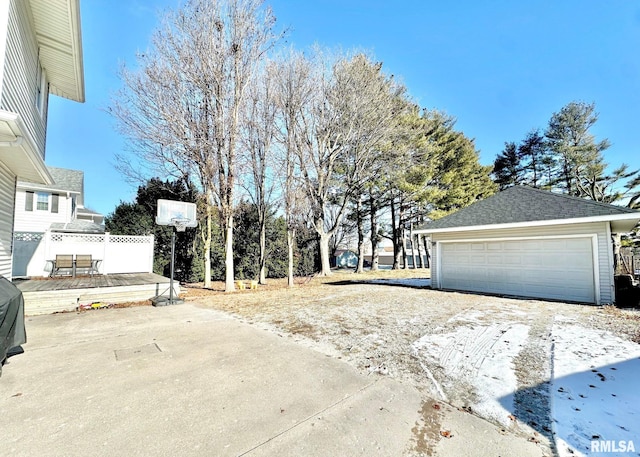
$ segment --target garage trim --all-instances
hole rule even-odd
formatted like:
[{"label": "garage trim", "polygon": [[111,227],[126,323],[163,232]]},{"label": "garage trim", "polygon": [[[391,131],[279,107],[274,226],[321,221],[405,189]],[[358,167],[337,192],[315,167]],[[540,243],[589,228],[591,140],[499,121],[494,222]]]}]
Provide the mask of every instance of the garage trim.
[{"label": "garage trim", "polygon": [[558,235],[523,236],[509,237],[493,237],[465,238],[446,240],[439,240],[435,242],[437,267],[436,268],[436,276],[437,286],[441,288],[442,282],[442,244],[459,243],[489,242],[504,241],[538,240],[553,239],[560,239],[579,238],[591,240],[592,258],[592,274],[596,306],[601,304],[600,289],[600,281],[598,247],[598,236],[595,232],[591,234]]}]

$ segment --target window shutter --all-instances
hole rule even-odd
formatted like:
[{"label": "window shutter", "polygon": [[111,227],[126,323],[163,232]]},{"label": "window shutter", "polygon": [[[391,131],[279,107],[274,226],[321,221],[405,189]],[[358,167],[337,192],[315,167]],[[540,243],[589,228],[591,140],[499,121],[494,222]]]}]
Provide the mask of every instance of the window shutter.
[{"label": "window shutter", "polygon": [[33,211],[33,202],[34,192],[30,191],[26,191],[25,210],[28,211]]},{"label": "window shutter", "polygon": [[52,194],[52,198],[51,211],[53,213],[58,213],[59,198],[59,194]]}]

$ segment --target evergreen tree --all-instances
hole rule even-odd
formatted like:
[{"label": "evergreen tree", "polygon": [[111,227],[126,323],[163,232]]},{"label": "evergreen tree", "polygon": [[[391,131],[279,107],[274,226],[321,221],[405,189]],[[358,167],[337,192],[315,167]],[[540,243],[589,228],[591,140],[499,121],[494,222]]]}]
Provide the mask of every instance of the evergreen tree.
[{"label": "evergreen tree", "polygon": [[498,185],[500,190],[503,190],[511,186],[521,184],[522,180],[521,176],[522,170],[521,168],[520,157],[518,153],[518,146],[513,142],[507,142],[503,151],[499,153],[494,162],[492,173],[494,178],[494,182]]},{"label": "evergreen tree", "polygon": [[559,167],[556,172],[552,185],[556,185],[569,195],[580,196],[585,196],[585,188],[602,176],[606,167],[602,154],[610,145],[608,139],[596,142],[594,136],[590,133],[590,129],[598,119],[598,115],[595,111],[595,104],[589,104],[582,102],[571,102],[552,116],[545,134],[551,151],[556,155]]},{"label": "evergreen tree", "polygon": [[545,187],[545,167],[549,162],[548,158],[549,154],[545,138],[537,129],[528,133],[526,137],[518,147],[517,154],[520,170],[522,173],[522,182],[534,188],[541,188]]},{"label": "evergreen tree", "polygon": [[[105,230],[113,234],[122,235],[154,235],[154,272],[166,276],[170,274],[171,247],[171,234],[174,227],[160,226],[154,223],[157,212],[157,200],[162,199],[195,202],[199,195],[192,185],[183,180],[173,181],[163,181],[158,178],[151,178],[145,185],[139,186],[135,200],[131,203],[121,202],[112,213],[105,217]],[[189,229],[176,235],[175,278],[185,282],[194,282],[202,280],[203,264],[196,252],[199,237],[197,237],[198,229]]]}]

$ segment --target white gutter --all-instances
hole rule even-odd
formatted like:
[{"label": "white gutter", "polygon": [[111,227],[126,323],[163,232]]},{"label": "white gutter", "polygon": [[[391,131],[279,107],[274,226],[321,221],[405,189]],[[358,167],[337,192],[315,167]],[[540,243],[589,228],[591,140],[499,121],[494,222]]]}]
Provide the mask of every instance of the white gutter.
[{"label": "white gutter", "polygon": [[530,221],[511,223],[493,224],[470,226],[462,226],[446,228],[422,229],[414,229],[414,233],[426,234],[458,232],[504,229],[547,226],[596,222],[631,221],[636,221],[640,220],[640,211],[634,213],[630,213],[615,215],[609,215],[586,217],[582,218],[562,219],[535,221]]},{"label": "white gutter", "polygon": [[[18,156],[22,162],[26,161],[31,167],[32,176],[40,178],[42,184],[51,185],[55,183],[44,162],[44,157],[40,155],[37,145],[31,136],[24,122],[19,114],[0,109],[0,121],[6,124],[9,131],[14,135],[14,140],[1,142],[1,147],[17,147],[23,152],[19,155],[13,155],[5,156],[4,164],[11,169]],[[24,178],[18,175],[18,179]]]},{"label": "white gutter", "polygon": [[16,185],[17,189],[25,190],[29,190],[51,192],[58,192],[64,194],[68,197],[73,194],[79,195],[82,193],[79,191],[73,191],[60,187],[55,187],[55,184],[51,186],[44,186],[37,183],[32,183],[24,181],[18,181]]}]

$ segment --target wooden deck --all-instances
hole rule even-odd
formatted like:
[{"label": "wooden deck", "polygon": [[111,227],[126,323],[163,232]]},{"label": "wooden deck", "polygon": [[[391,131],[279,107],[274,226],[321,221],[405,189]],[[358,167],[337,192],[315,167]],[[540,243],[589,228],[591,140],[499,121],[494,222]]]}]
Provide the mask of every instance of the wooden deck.
[{"label": "wooden deck", "polygon": [[[148,300],[159,295],[168,295],[170,279],[150,272],[149,273],[119,274],[85,276],[48,278],[24,280],[13,280],[14,284],[22,291],[25,302],[25,314],[32,315],[75,310],[79,304],[98,302],[111,303],[121,303]],[[174,280],[174,288],[176,295],[180,293],[179,282]]]},{"label": "wooden deck", "polygon": [[86,276],[62,277],[22,280],[16,279],[12,282],[23,292],[48,291],[102,287],[112,287],[129,286],[156,283],[169,283],[170,279],[153,273],[133,273],[131,274],[117,274]]}]

